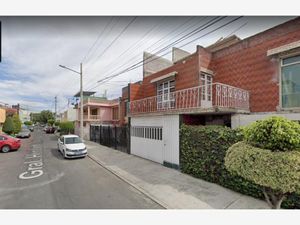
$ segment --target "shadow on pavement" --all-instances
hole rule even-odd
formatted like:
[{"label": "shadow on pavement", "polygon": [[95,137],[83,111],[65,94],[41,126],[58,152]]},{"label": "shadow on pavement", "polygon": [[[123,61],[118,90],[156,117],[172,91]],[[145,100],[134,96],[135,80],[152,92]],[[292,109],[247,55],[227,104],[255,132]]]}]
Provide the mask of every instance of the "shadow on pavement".
[{"label": "shadow on pavement", "polygon": [[57,148],[51,148],[51,152],[54,157],[61,160],[65,160],[64,159],[60,151],[59,152]]},{"label": "shadow on pavement", "polygon": [[52,148],[51,151],[52,155],[56,158],[60,160],[78,160],[83,159],[83,157],[73,158],[69,158],[65,159],[60,151],[59,152],[57,148]]}]

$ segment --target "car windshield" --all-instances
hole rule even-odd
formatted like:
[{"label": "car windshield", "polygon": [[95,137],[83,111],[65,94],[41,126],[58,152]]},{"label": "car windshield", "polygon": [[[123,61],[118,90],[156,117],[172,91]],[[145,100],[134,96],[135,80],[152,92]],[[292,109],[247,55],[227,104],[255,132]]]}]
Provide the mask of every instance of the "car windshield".
[{"label": "car windshield", "polygon": [[73,144],[82,143],[81,139],[78,137],[68,137],[70,138],[65,138],[65,144]]}]

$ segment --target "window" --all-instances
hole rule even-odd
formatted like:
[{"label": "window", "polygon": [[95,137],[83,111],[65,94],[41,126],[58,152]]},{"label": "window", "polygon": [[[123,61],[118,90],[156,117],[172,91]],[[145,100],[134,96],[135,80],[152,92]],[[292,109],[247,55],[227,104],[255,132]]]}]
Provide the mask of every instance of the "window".
[{"label": "window", "polygon": [[174,108],[175,106],[175,94],[174,96],[175,88],[175,80],[171,80],[167,81],[160,83],[157,84],[157,105],[158,109]]},{"label": "window", "polygon": [[3,136],[0,136],[0,141],[6,140],[8,139]]},{"label": "window", "polygon": [[285,108],[291,108],[300,107],[300,55],[296,56],[295,56],[282,59],[281,70],[281,91],[282,107]]},{"label": "window", "polygon": [[97,115],[98,111],[97,109],[91,109],[91,115]]},{"label": "window", "polygon": [[145,127],[133,126],[131,129],[131,136],[143,138],[157,140],[162,140],[162,127]]},{"label": "window", "polygon": [[202,72],[200,75],[200,86],[202,86],[201,94],[201,98],[202,100],[211,101],[212,99],[212,76],[208,74]]}]

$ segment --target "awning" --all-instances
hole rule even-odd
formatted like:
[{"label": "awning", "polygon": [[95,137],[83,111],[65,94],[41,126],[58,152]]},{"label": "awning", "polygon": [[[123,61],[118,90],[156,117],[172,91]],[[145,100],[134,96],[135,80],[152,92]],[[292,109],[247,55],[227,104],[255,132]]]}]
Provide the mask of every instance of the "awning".
[{"label": "awning", "polygon": [[151,80],[150,83],[154,83],[168,78],[175,77],[177,73],[178,72],[174,71],[170,73],[164,75]]}]

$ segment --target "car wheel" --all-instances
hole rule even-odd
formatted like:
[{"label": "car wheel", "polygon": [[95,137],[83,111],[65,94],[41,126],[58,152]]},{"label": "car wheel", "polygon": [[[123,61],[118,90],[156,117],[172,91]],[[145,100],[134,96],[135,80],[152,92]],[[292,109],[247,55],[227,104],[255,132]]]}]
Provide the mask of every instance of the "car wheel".
[{"label": "car wheel", "polygon": [[11,149],[9,145],[6,145],[2,147],[1,151],[4,153],[6,153],[10,151]]}]

